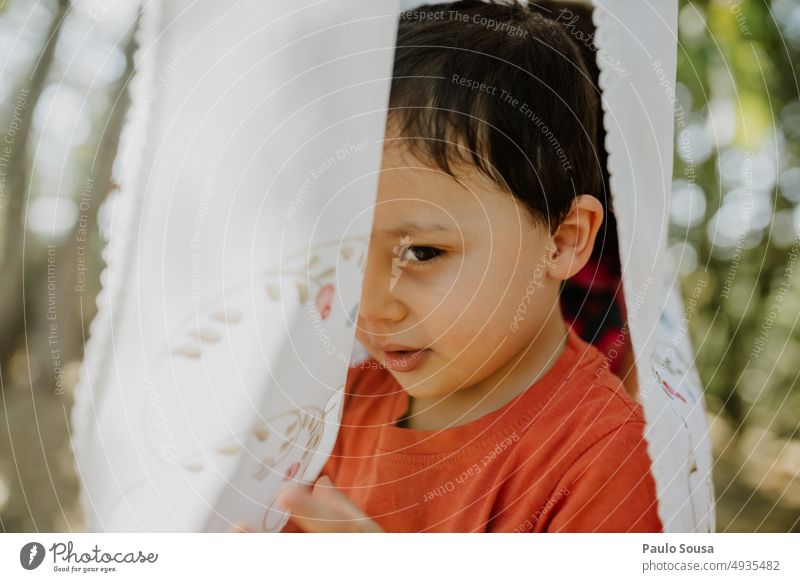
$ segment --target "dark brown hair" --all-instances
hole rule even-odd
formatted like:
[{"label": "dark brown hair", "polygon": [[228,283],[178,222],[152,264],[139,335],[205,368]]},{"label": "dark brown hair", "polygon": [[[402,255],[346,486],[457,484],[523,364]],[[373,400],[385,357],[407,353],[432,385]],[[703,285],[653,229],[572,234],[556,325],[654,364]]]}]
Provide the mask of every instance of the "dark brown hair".
[{"label": "dark brown hair", "polygon": [[404,142],[417,157],[455,177],[461,164],[471,163],[503,189],[513,194],[530,212],[532,219],[554,230],[567,215],[576,194],[599,194],[601,170],[596,148],[598,96],[579,49],[560,24],[522,4],[465,0],[453,3],[424,5],[400,15],[388,120],[398,124]]}]

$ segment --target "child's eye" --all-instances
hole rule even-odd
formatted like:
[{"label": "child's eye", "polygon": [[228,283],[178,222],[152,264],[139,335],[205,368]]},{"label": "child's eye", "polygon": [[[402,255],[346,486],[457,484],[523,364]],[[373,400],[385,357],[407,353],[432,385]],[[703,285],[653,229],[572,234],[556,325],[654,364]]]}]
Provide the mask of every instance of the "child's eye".
[{"label": "child's eye", "polygon": [[[442,250],[427,246],[410,245],[402,248],[400,255],[401,260],[411,263],[422,264],[430,264],[444,254]],[[413,256],[409,258],[409,254],[413,254]]]}]

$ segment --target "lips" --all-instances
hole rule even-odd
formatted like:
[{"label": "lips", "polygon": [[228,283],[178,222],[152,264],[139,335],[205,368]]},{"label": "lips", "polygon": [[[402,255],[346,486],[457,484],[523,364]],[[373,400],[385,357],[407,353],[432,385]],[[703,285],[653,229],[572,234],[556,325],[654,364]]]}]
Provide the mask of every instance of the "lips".
[{"label": "lips", "polygon": [[385,344],[376,346],[380,349],[385,352],[403,352],[418,351],[424,348],[407,346],[398,344]]},{"label": "lips", "polygon": [[419,349],[383,351],[384,357],[384,365],[387,369],[399,372],[410,372],[419,367],[424,362],[431,351],[429,347],[423,349]]}]

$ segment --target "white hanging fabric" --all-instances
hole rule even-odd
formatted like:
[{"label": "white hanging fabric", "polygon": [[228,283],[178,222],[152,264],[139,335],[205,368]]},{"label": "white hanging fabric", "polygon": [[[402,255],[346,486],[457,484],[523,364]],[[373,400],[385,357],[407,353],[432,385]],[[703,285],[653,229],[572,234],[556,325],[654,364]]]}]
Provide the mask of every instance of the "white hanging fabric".
[{"label": "white hanging fabric", "polygon": [[[131,109],[117,166],[121,192],[115,205],[98,315],[93,323],[72,417],[82,505],[91,531],[227,531],[233,523],[279,532],[286,518],[270,508],[286,476],[310,481],[319,473],[336,439],[348,362],[364,356],[353,336],[376,190],[397,26],[398,0],[315,2],[300,0],[189,2],[148,2],[144,11]],[[625,296],[664,531],[714,531],[710,452],[701,387],[683,322],[682,307],[665,253],[672,156],[677,0],[594,0],[594,16],[614,209],[617,219]]]},{"label": "white hanging fabric", "polygon": [[196,2],[172,0],[145,4],[132,105],[117,166],[122,190],[116,202],[98,315],[93,323],[72,417],[77,466],[83,485],[81,499],[90,531],[229,531],[233,522],[268,531],[280,531],[286,516],[270,509],[285,477],[310,478],[320,471],[335,442],[372,218],[393,61],[398,9],[396,0],[318,2],[293,0]]},{"label": "white hanging fabric", "polygon": [[666,250],[672,172],[677,45],[677,0],[594,0],[593,18],[596,28],[597,63],[599,67],[611,193],[616,217],[629,330],[635,355],[639,385],[639,399],[643,406],[647,423],[646,434],[659,501],[659,513],[666,532],[713,531],[715,522],[711,468],[712,460],[701,382],[696,371],[674,269],[670,267]]}]

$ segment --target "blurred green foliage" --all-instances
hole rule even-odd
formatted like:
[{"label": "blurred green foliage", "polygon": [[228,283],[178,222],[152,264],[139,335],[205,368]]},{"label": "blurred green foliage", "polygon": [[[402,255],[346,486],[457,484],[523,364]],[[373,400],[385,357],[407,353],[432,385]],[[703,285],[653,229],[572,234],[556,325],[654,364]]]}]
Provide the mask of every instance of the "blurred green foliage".
[{"label": "blurred green foliage", "polygon": [[794,0],[680,0],[676,119],[676,145],[670,237],[672,255],[681,275],[685,303],[700,295],[689,327],[696,353],[696,364],[705,386],[710,426],[715,452],[714,474],[717,499],[717,531],[798,531],[800,527],[800,392],[798,384],[800,296],[797,292],[800,246],[800,95],[796,67],[800,50],[800,2]]},{"label": "blurred green foliage", "polygon": [[700,299],[700,307],[690,325],[699,370],[708,390],[710,408],[724,413],[736,428],[752,423],[765,426],[785,438],[796,436],[800,422],[800,392],[796,389],[800,347],[796,330],[800,304],[795,285],[800,267],[795,266],[800,213],[800,173],[799,166],[800,106],[795,66],[800,48],[800,3],[793,0],[724,0],[680,1],[677,106],[685,111],[685,127],[676,126],[675,180],[671,235],[673,254],[684,277],[684,293],[687,300],[700,277],[709,282]]}]

